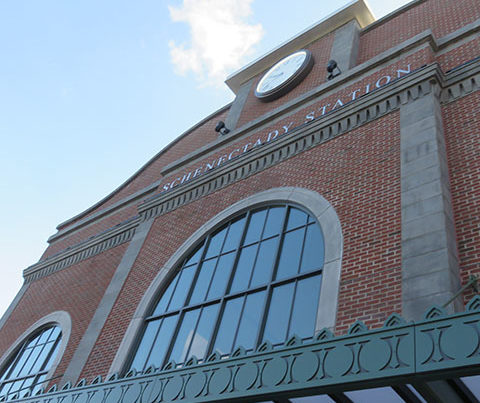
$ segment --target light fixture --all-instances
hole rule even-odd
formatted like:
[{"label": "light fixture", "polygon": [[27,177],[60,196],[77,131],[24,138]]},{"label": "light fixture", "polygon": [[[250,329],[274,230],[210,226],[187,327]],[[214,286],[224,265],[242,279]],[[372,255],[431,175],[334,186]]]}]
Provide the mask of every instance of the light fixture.
[{"label": "light fixture", "polygon": [[332,59],[327,64],[327,72],[329,73],[327,77],[328,80],[330,80],[341,74],[341,70],[340,70],[336,61]]},{"label": "light fixture", "polygon": [[224,125],[226,124],[222,121],[219,121],[216,126],[214,130],[222,135],[225,135],[229,133],[231,131]]}]

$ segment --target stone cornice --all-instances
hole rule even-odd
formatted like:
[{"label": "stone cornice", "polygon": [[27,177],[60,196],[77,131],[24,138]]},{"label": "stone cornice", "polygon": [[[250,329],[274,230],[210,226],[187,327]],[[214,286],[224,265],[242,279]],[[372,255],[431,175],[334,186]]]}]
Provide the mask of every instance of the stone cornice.
[{"label": "stone cornice", "polygon": [[205,145],[169,164],[162,168],[161,174],[165,176],[183,167],[187,164],[191,163],[210,154],[219,148],[231,143],[251,134],[255,130],[259,130],[270,125],[277,119],[308,105],[309,103],[322,97],[326,98],[338,92],[347,86],[352,85],[355,81],[363,78],[367,75],[373,74],[375,69],[379,69],[388,65],[394,59],[400,57],[410,51],[419,50],[426,44],[436,51],[437,47],[436,43],[431,31],[427,30],[374,57],[368,61],[351,69],[333,80],[327,81],[265,114],[247,123],[225,136],[221,136],[214,141]]},{"label": "stone cornice", "polygon": [[[386,65],[394,59],[400,57],[408,52],[412,52],[426,45],[431,47],[434,52],[447,48],[459,40],[480,31],[480,19],[438,40],[434,38],[431,31],[427,30],[376,56],[368,61],[357,66],[332,81],[326,82],[284,105],[242,126],[226,136],[221,136],[213,142],[205,145],[193,152],[166,166],[162,169],[162,175],[166,175],[180,169],[186,165],[210,154],[219,148],[249,135],[255,130],[259,130],[270,125],[282,116],[304,107],[320,97],[327,97],[347,86],[352,84],[354,80],[361,79],[374,69],[379,69]],[[60,231],[50,237],[49,242],[57,240],[104,217],[113,213],[119,209],[150,195],[162,181],[161,179],[154,183],[121,200],[114,204],[97,212],[91,216],[80,220],[70,226],[65,226],[78,219],[104,202],[115,193],[118,189],[84,212],[59,225]],[[191,131],[189,130],[161,151],[124,184],[119,189],[128,183],[152,161]],[[214,115],[224,110],[223,108],[212,115]],[[420,0],[413,4],[424,1]]]},{"label": "stone cornice", "polygon": [[399,108],[400,105],[431,91],[432,83],[439,85],[445,80],[437,63],[423,68],[391,83],[389,86],[381,88],[346,105],[340,109],[321,118],[301,126],[272,142],[256,148],[198,178],[152,198],[139,206],[139,213],[145,219],[155,216],[164,214],[192,201],[196,200],[219,189],[257,173],[291,157],[334,138],[351,130],[359,127]]},{"label": "stone cornice", "polygon": [[437,64],[429,65],[368,94],[321,118],[299,127],[273,142],[256,148],[205,174],[168,192],[158,194],[140,205],[138,209],[140,216],[128,221],[61,252],[26,269],[23,274],[27,282],[55,272],[131,239],[134,229],[139,222],[168,212],[270,167],[300,153],[325,142],[398,109],[400,105],[424,95],[434,89],[441,92],[440,96],[444,104],[450,102],[480,89],[480,60],[477,59],[452,71],[446,77],[441,71]]},{"label": "stone cornice", "polygon": [[23,275],[26,283],[36,280],[68,267],[131,240],[134,234],[140,218],[137,216],[120,224],[81,243],[77,244],[62,251],[53,256],[39,262],[31,266],[24,270]]}]

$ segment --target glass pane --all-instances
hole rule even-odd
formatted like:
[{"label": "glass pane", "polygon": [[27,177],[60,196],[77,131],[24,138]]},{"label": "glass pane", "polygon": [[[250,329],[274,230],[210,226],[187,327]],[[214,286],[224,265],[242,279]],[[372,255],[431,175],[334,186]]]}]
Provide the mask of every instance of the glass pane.
[{"label": "glass pane", "polygon": [[53,328],[48,328],[50,329],[45,329],[40,336],[39,340],[38,340],[37,344],[41,344],[46,342],[51,334],[53,330]]},{"label": "glass pane", "polygon": [[60,335],[61,337],[61,329],[57,326],[53,328],[55,329],[54,330],[50,336],[50,340],[55,340],[59,338]]},{"label": "glass pane", "polygon": [[191,342],[197,321],[201,309],[195,309],[197,310],[190,311],[185,314],[172,351],[170,356],[170,360],[174,360],[178,363],[184,363],[186,355]]},{"label": "glass pane", "polygon": [[[318,396],[313,396],[297,398],[289,398],[290,402],[293,403],[334,403],[336,402],[327,395],[316,395]],[[387,403],[385,402],[377,402],[380,403]]]},{"label": "glass pane", "polygon": [[15,382],[14,382],[12,386],[9,391],[9,398],[11,398],[15,392],[19,391],[21,388],[24,381],[23,379]]},{"label": "glass pane", "polygon": [[226,286],[230,276],[231,270],[234,260],[235,256],[234,252],[221,256],[218,263],[208,295],[208,299],[218,298],[224,295]]},{"label": "glass pane", "polygon": [[153,316],[155,316],[163,314],[166,310],[172,294],[179,277],[180,277],[180,271],[171,282],[163,294],[155,309],[154,313],[153,311]]},{"label": "glass pane", "polygon": [[186,261],[184,265],[185,267],[188,266],[198,263],[200,259],[201,255],[203,251],[203,243],[202,243],[190,258]]},{"label": "glass pane", "polygon": [[[408,384],[404,385],[419,399],[421,403],[427,403],[425,399],[422,396],[412,385]],[[475,397],[479,398],[479,396],[478,395],[474,393]],[[466,378],[462,378],[460,379],[464,379]],[[472,390],[471,390],[472,392],[474,391]]]},{"label": "glass pane", "polygon": [[28,375],[32,373],[31,370],[37,359],[43,347],[42,345],[35,347],[28,358],[28,360],[20,371],[18,375],[19,376],[24,376]]},{"label": "glass pane", "polygon": [[237,264],[235,273],[230,292],[232,293],[248,289],[250,278],[253,267],[257,249],[259,244],[256,244],[251,246],[243,248],[241,251],[238,263]]},{"label": "glass pane", "polygon": [[200,272],[197,279],[190,301],[190,305],[196,304],[204,301],[208,288],[210,284],[214,269],[218,259],[215,258],[207,261],[204,261],[200,267]]},{"label": "glass pane", "polygon": [[280,233],[281,231],[281,227],[286,209],[283,207],[274,207],[269,209],[264,231],[262,238],[264,239]]},{"label": "glass pane", "polygon": [[25,381],[22,386],[22,391],[20,391],[20,396],[23,397],[29,390],[35,380],[35,377],[32,376],[32,377],[25,379]]},{"label": "glass pane", "polygon": [[246,350],[255,348],[256,339],[262,312],[262,308],[264,304],[265,292],[259,292],[257,293],[248,295],[246,298],[246,302],[240,323],[238,334],[235,343],[234,349],[239,346],[243,346]]},{"label": "glass pane", "polygon": [[203,359],[207,351],[208,344],[211,338],[212,334],[212,330],[216,320],[220,304],[215,304],[203,308],[203,309],[196,332],[194,337],[192,343],[189,353],[189,358],[193,355],[199,359]]},{"label": "glass pane", "polygon": [[36,345],[38,341],[41,336],[41,334],[38,334],[36,337],[27,343],[26,348],[32,347]]},{"label": "glass pane", "polygon": [[186,297],[189,291],[190,287],[195,271],[196,266],[192,266],[189,268],[184,268],[181,272],[180,278],[177,285],[173,296],[168,308],[169,311],[175,310],[180,308],[184,305]]},{"label": "glass pane", "polygon": [[239,322],[241,310],[243,305],[244,297],[242,297],[227,301],[224,311],[221,322],[216,339],[214,350],[218,350],[222,354],[227,354],[232,352],[232,347],[235,335]]},{"label": "glass pane", "polygon": [[[6,378],[10,371],[13,366],[15,360],[12,360],[12,361],[4,372],[0,379],[0,380],[4,380]],[[0,394],[1,396],[1,391]]]},{"label": "glass pane", "polygon": [[47,370],[50,368],[55,358],[59,348],[60,344],[60,342],[57,342],[54,347],[53,351],[51,353],[49,359],[48,357],[48,362],[44,365],[42,369]]},{"label": "glass pane", "polygon": [[36,373],[40,371],[45,363],[46,359],[47,359],[50,352],[50,351],[53,347],[54,342],[53,341],[44,345],[44,346],[36,361],[31,370],[30,373]]},{"label": "glass pane", "polygon": [[140,371],[144,369],[146,361],[149,355],[151,348],[156,336],[161,321],[160,319],[148,323],[140,344],[137,349],[136,354],[132,363],[130,367]]},{"label": "glass pane", "polygon": [[18,376],[20,372],[24,368],[25,364],[29,358],[33,350],[32,348],[29,348],[20,353],[21,355],[16,363],[10,376],[9,375],[9,379],[18,377]]},{"label": "glass pane", "polygon": [[320,229],[318,225],[315,224],[308,226],[305,240],[305,244],[300,271],[305,272],[321,269],[323,267],[324,259],[324,243],[322,234]]},{"label": "glass pane", "polygon": [[231,251],[237,249],[239,246],[240,239],[242,235],[245,221],[245,216],[231,223],[225,243],[222,250],[223,253]]},{"label": "glass pane", "polygon": [[297,274],[299,265],[305,229],[303,228],[285,234],[280,257],[278,265],[278,269],[276,278],[280,279],[292,276]]},{"label": "glass pane", "polygon": [[162,366],[168,346],[169,346],[178,317],[178,315],[175,315],[164,318],[159,332],[157,336],[151,353],[146,364],[144,365],[143,370],[153,365],[157,368]]},{"label": "glass pane", "polygon": [[261,242],[255,266],[255,268],[250,287],[254,287],[265,284],[269,282],[271,278],[271,273],[277,249],[278,236],[265,241]]},{"label": "glass pane", "polygon": [[205,258],[209,258],[211,257],[218,256],[220,253],[227,230],[227,228],[226,227],[221,230],[211,237],[208,248]]},{"label": "glass pane", "polygon": [[32,395],[34,395],[40,390],[43,385],[44,380],[45,381],[47,374],[44,374],[37,378],[35,385],[32,390]]},{"label": "glass pane", "polygon": [[467,386],[477,399],[480,399],[480,376],[478,375],[474,376],[464,377],[460,378],[464,383]]},{"label": "glass pane", "polygon": [[245,245],[250,244],[259,240],[263,229],[264,224],[267,211],[266,209],[256,212],[251,215],[246,236],[243,244]]},{"label": "glass pane", "polygon": [[298,209],[294,208],[290,208],[289,215],[287,223],[287,227],[286,229],[287,231],[300,226],[306,225],[308,216],[306,213]]},{"label": "glass pane", "polygon": [[320,291],[321,276],[320,275],[302,280],[298,282],[295,297],[291,322],[288,337],[292,336],[295,334],[302,338],[306,338],[313,337],[315,329],[315,325]]},{"label": "glass pane", "polygon": [[398,395],[394,391],[394,390],[388,387],[379,388],[362,390],[349,392],[345,392],[345,396],[346,395],[356,403],[386,402],[393,403],[404,403],[404,400]]},{"label": "glass pane", "polygon": [[291,283],[275,288],[273,291],[266,325],[263,340],[269,340],[273,345],[284,343],[286,339],[293,297],[295,283]]}]

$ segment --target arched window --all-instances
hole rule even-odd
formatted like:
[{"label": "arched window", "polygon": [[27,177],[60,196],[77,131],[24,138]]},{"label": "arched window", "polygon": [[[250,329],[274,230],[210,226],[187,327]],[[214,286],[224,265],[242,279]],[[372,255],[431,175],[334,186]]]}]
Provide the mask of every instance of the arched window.
[{"label": "arched window", "polygon": [[35,333],[29,338],[25,340],[17,351],[8,362],[5,368],[2,370],[0,378],[0,396],[7,396],[7,400],[17,393],[21,396],[25,395],[29,391],[35,393],[42,385],[45,380],[58,352],[62,336],[60,327],[52,325],[43,328]]},{"label": "arched window", "polygon": [[183,261],[146,320],[144,332],[129,366],[141,371],[151,366],[160,367],[172,360],[179,364],[185,363],[192,355],[202,360],[215,350],[226,356],[240,346],[251,351],[267,339],[275,346],[281,345],[294,334],[306,340],[314,337],[324,261],[324,239],[319,225],[312,215],[292,205],[284,204],[254,209],[235,217],[204,237],[189,256]]}]

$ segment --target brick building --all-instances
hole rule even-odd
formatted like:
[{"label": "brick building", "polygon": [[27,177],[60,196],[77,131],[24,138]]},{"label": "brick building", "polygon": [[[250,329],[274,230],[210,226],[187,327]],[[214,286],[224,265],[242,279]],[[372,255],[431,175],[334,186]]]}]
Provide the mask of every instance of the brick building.
[{"label": "brick building", "polygon": [[480,395],[480,299],[475,296],[480,259],[480,141],[480,0],[416,0],[376,22],[363,0],[357,0],[227,78],[226,83],[236,95],[234,101],[198,123],[158,153],[121,186],[86,211],[59,225],[40,261],[24,271],[25,284],[0,322],[0,394],[8,401],[94,403],[249,401],[306,403],[315,402],[477,402]]}]

